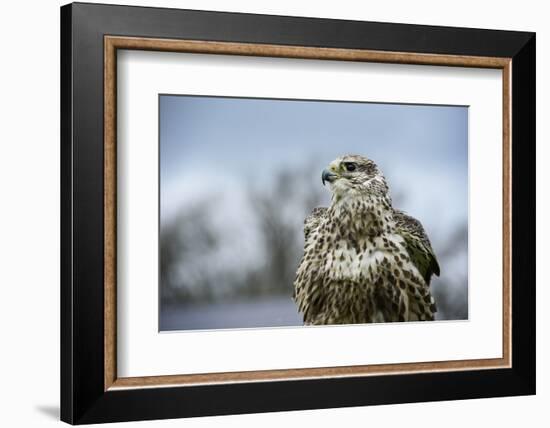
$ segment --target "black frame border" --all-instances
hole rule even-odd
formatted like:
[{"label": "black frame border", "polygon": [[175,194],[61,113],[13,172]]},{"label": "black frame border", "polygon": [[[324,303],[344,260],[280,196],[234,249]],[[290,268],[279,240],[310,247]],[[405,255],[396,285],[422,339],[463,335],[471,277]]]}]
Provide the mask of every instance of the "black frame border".
[{"label": "black frame border", "polygon": [[[261,15],[75,3],[61,7],[61,420],[76,424],[356,406],[535,394],[536,335],[535,312],[535,54],[535,33]],[[264,382],[104,391],[103,203],[103,39],[105,35],[342,48],[421,53],[512,58],[512,368],[504,369]]]}]

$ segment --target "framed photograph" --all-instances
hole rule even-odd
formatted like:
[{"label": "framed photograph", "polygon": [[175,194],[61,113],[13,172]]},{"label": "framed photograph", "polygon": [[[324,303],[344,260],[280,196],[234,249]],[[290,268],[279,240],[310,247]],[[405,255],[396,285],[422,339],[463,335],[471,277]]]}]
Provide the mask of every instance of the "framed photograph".
[{"label": "framed photograph", "polygon": [[535,37],[533,33],[76,3],[61,7],[61,225],[61,418],[75,424],[535,394]]}]

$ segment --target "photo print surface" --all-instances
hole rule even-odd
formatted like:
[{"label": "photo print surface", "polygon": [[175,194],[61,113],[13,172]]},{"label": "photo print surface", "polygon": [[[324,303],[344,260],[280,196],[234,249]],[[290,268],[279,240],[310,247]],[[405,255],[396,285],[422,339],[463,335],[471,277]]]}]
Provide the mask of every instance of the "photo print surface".
[{"label": "photo print surface", "polygon": [[468,319],[468,108],[464,106],[420,105],[177,95],[159,95],[160,184],[159,325],[161,331],[247,328]]}]

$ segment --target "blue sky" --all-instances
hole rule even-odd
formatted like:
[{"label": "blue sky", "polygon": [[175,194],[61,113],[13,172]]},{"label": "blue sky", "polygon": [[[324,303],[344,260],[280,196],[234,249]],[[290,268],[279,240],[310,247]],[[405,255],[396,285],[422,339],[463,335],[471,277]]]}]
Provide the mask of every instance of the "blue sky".
[{"label": "blue sky", "polygon": [[374,160],[385,174],[394,195],[399,192],[401,208],[420,218],[428,229],[442,231],[468,219],[468,108],[463,106],[439,106],[261,99],[160,95],[161,218],[168,216],[178,208],[211,191],[237,193],[237,189],[250,183],[267,186],[277,171],[288,167],[309,168],[313,177],[320,176],[322,170],[332,159],[347,153],[361,154]]}]

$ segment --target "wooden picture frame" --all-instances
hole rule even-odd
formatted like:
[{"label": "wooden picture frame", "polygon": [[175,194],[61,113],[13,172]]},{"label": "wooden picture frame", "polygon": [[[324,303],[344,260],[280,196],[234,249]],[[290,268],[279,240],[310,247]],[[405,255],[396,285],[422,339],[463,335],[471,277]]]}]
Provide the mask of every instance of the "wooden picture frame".
[{"label": "wooden picture frame", "polygon": [[[73,424],[240,413],[528,394],[535,393],[535,195],[535,34],[529,33],[391,24],[87,4],[71,4],[61,8],[61,54],[62,203],[61,384],[62,420]],[[117,377],[116,361],[116,49],[129,49],[194,53],[453,66],[502,69],[503,80],[503,289],[502,358],[395,364],[215,373],[131,378]]]}]

